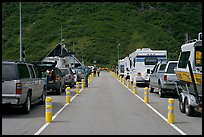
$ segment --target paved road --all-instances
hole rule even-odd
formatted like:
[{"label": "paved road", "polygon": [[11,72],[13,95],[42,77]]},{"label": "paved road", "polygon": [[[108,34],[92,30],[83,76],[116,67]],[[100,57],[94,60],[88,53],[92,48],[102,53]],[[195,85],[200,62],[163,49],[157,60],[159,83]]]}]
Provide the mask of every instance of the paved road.
[{"label": "paved road", "polygon": [[[123,135],[123,134],[130,135],[169,135],[179,135],[183,132],[189,135],[202,135],[202,116],[198,115],[191,117],[189,117],[179,111],[177,103],[179,102],[175,98],[175,124],[176,128],[170,125],[149,107],[149,104],[165,118],[167,118],[168,109],[167,108],[168,104],[167,103],[168,97],[160,98],[156,93],[150,93],[149,98],[150,101],[148,105],[144,104],[142,100],[143,98],[143,88],[138,87],[137,97],[116,79],[107,72],[101,72],[101,77],[95,77],[91,82],[88,88],[86,88],[67,105],[57,116],[56,114],[65,104],[65,93],[58,95],[50,95],[53,100],[53,116],[56,116],[54,119],[50,124],[45,124],[44,111],[44,105],[34,105],[31,109],[31,113],[27,115],[23,115],[13,109],[8,111],[3,110],[2,121],[2,135],[33,135],[37,133],[41,135],[79,135],[110,135],[114,134]],[[75,96],[75,89],[71,89],[71,97]]]},{"label": "paved road", "polygon": [[41,135],[52,135],[50,134],[59,135],[116,135],[114,134],[123,135],[123,134],[130,135],[168,135],[180,135],[180,133],[170,126],[167,122],[162,119],[145,104],[140,100],[134,96],[131,92],[127,92],[127,89],[120,83],[109,74],[111,73],[106,73],[102,72],[100,77],[95,77],[89,87],[84,90],[71,102],[69,106],[66,107],[46,129],[41,132]]}]

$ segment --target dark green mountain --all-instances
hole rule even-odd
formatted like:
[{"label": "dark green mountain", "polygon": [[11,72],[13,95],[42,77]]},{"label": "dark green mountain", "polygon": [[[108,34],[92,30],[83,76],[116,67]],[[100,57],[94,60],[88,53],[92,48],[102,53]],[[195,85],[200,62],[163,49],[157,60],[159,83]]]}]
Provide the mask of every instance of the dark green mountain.
[{"label": "dark green mountain", "polygon": [[[22,2],[22,45],[26,50],[26,61],[38,61],[43,57],[59,43],[61,39],[61,25],[62,27],[62,36],[67,49],[72,51],[74,46],[75,53],[78,59],[82,60],[82,50],[84,59],[85,65],[91,65],[95,59],[98,65],[106,66],[107,67],[117,62],[117,46],[120,42],[119,51],[120,58],[123,58],[138,48],[147,47],[154,49],[166,49],[168,52],[168,59],[177,60],[181,46],[185,41],[185,35],[188,34],[189,38],[192,39],[197,38],[197,34],[202,31],[202,3],[196,2],[131,2],[133,3],[123,2],[45,2]],[[20,35],[19,34],[19,2],[2,2],[2,60],[19,60]]]}]

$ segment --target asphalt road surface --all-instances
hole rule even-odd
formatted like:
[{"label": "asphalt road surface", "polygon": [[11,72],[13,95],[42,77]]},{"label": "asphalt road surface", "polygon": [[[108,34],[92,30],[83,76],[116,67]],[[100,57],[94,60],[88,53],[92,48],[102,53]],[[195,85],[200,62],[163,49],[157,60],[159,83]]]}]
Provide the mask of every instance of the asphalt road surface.
[{"label": "asphalt road surface", "polygon": [[175,124],[168,124],[166,120],[168,111],[168,97],[161,98],[155,93],[151,93],[149,96],[149,104],[145,104],[143,101],[143,87],[138,87],[136,96],[108,72],[101,72],[100,77],[94,77],[89,86],[83,90],[76,96],[75,95],[74,89],[71,90],[73,99],[69,104],[65,106],[65,93],[58,95],[50,95],[53,99],[53,114],[55,117],[50,124],[45,124],[44,117],[44,105],[36,105],[31,108],[31,114],[25,115],[9,112],[3,113],[2,120],[2,134],[5,135],[17,134],[24,135],[24,134],[31,135],[37,134],[42,135],[179,135],[183,134],[192,135],[202,135],[202,116],[198,114],[192,117],[189,117],[179,111],[176,97],[175,100]]}]

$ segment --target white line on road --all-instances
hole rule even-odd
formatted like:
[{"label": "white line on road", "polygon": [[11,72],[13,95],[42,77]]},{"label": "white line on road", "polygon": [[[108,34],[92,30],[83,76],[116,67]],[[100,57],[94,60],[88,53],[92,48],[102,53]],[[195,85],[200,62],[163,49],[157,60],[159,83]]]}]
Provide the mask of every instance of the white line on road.
[{"label": "white line on road", "polygon": [[[56,114],[52,117],[52,121],[63,111],[65,107],[69,105],[70,103],[66,103]],[[38,135],[51,123],[46,123],[33,135]],[[75,94],[70,100],[70,102],[72,102],[72,100],[79,94]],[[83,89],[82,89],[78,92],[80,93]]]},{"label": "white line on road", "polygon": [[[158,115],[163,119],[169,124],[167,119],[155,109],[149,104],[146,105],[150,108]],[[177,130],[180,134],[184,135],[188,135],[180,129],[175,125],[174,124],[170,124],[173,128]],[[130,91],[143,102],[145,101],[141,98],[141,97],[136,94],[134,94],[132,90],[127,87],[127,86],[122,83],[117,79],[115,79],[119,82]]]}]

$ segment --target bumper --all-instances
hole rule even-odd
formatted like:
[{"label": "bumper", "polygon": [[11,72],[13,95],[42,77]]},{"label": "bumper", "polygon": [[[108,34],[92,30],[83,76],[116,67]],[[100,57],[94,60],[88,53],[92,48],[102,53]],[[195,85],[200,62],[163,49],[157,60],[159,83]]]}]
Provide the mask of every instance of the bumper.
[{"label": "bumper", "polygon": [[2,98],[2,104],[18,104],[19,101],[17,100],[19,99],[13,98]]}]

